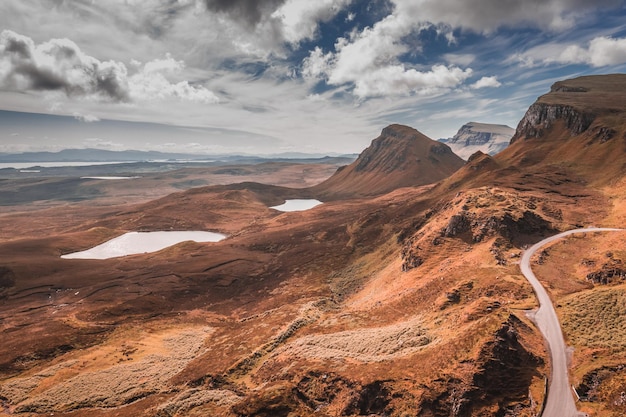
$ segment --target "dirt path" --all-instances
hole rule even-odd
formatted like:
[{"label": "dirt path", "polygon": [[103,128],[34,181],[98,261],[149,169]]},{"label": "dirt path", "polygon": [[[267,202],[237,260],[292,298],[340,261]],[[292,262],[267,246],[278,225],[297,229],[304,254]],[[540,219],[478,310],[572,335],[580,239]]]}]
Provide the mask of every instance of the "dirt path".
[{"label": "dirt path", "polygon": [[572,417],[585,416],[584,412],[579,414],[575,404],[572,391],[569,383],[566,347],[557,314],[546,290],[531,270],[530,263],[533,254],[542,247],[554,241],[573,234],[593,232],[620,231],[625,231],[625,229],[606,228],[584,228],[564,232],[540,241],[527,250],[523,254],[520,264],[521,271],[533,287],[539,302],[540,306],[535,315],[535,320],[548,345],[551,357],[552,373],[544,410],[542,417]]}]

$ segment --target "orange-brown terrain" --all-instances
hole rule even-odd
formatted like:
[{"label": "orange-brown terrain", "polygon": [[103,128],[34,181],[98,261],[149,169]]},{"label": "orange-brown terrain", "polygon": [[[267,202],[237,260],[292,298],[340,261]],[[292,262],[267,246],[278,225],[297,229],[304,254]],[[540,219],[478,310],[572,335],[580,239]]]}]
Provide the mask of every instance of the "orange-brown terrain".
[{"label": "orange-brown terrain", "polygon": [[[268,186],[255,182],[204,186],[153,198],[115,189],[76,204],[39,202],[37,206],[9,206],[0,217],[0,415],[123,416],[539,416],[551,367],[543,338],[526,312],[537,307],[532,288],[518,269],[520,254],[528,245],[560,231],[586,226],[624,227],[626,215],[626,75],[608,75],[560,81],[526,113],[509,148],[494,157],[476,153],[465,164],[446,147],[405,126],[390,125],[357,160],[325,180],[321,174],[308,183],[295,167],[267,177]],[[535,273],[552,294],[572,356],[570,377],[582,398],[577,407],[595,417],[626,415],[626,336],[623,318],[626,311],[626,231],[572,236],[546,247],[533,262]],[[125,232],[151,230],[212,230],[229,235],[219,243],[185,242],[157,252],[102,260],[60,259],[60,255],[89,248]],[[308,211],[284,213],[268,208],[290,198],[318,198],[326,203]]]}]

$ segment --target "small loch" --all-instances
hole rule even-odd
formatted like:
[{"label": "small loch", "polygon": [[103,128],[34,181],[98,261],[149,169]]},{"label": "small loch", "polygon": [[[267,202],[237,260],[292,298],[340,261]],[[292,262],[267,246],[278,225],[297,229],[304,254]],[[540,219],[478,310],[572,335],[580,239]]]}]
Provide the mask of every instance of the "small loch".
[{"label": "small loch", "polygon": [[285,212],[303,211],[311,209],[319,205],[324,204],[320,201],[315,199],[288,199],[283,204],[276,206],[269,207],[270,208]]},{"label": "small loch", "polygon": [[136,254],[155,252],[178,243],[186,241],[205,242],[218,242],[227,236],[219,233],[200,231],[157,231],[155,232],[130,232],[120,236],[87,250],[63,255],[60,257],[66,259],[106,259]]}]

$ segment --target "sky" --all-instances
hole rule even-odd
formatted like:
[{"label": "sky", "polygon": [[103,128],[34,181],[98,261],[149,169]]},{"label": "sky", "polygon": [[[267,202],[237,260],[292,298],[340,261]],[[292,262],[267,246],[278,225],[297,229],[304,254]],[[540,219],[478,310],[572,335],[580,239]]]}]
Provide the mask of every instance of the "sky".
[{"label": "sky", "polygon": [[611,0],[109,0],[1,0],[0,5],[0,152],[54,151],[66,148],[136,149],[178,152],[271,154],[289,152],[338,154],[360,152],[390,123],[407,124],[434,139],[451,137],[467,121],[516,126],[529,106],[556,81],[583,75],[626,72],[626,1]]}]

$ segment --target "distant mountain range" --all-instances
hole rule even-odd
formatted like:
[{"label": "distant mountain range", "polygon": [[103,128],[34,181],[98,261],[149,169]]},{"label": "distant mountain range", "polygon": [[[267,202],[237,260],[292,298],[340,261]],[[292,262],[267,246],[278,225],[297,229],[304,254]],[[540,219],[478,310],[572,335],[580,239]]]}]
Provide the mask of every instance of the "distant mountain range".
[{"label": "distant mountain range", "polygon": [[[261,156],[241,155],[216,155],[173,153],[166,153],[155,151],[142,151],[136,150],[114,151],[99,149],[66,149],[56,152],[35,152],[13,153],[0,153],[0,163],[39,162],[131,162],[174,160],[203,161],[211,160],[232,161],[239,161],[248,160],[255,161],[269,159],[273,160],[292,159],[318,159],[328,157],[325,154],[285,153]],[[341,155],[337,157],[354,159],[357,155]]]},{"label": "distant mountain range", "polygon": [[211,158],[206,155],[197,155],[174,153],[165,153],[154,151],[139,151],[135,150],[123,151],[113,151],[98,149],[66,149],[58,152],[29,152],[13,154],[4,153],[0,153],[0,162],[105,162],[118,161],[116,162],[157,160],[178,159],[203,160]]},{"label": "distant mountain range", "polygon": [[505,125],[483,123],[473,122],[469,122],[461,127],[454,137],[439,139],[440,142],[445,143],[459,156],[464,160],[468,160],[471,155],[478,151],[491,155],[494,155],[506,148],[515,133],[515,129]]}]

